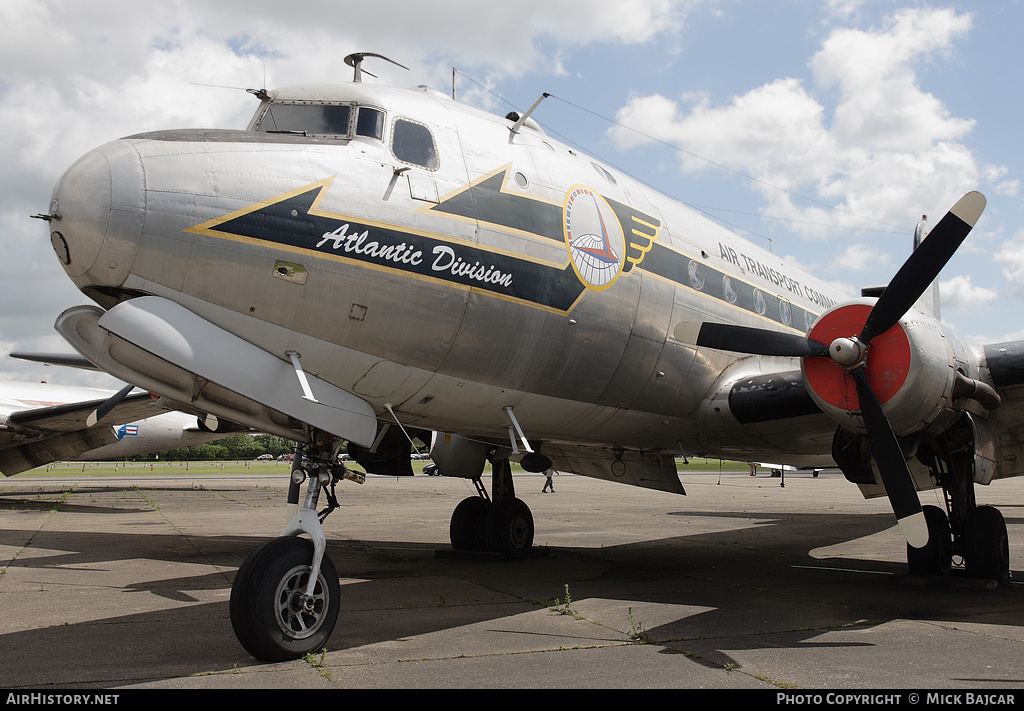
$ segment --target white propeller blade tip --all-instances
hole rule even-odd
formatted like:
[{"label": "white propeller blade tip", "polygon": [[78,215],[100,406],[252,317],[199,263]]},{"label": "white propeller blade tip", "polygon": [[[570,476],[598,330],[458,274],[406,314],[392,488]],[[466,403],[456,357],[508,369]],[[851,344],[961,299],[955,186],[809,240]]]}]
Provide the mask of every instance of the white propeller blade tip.
[{"label": "white propeller blade tip", "polygon": [[927,521],[923,512],[919,512],[898,520],[899,527],[904,536],[911,547],[920,549],[925,547],[929,540],[929,535]]},{"label": "white propeller blade tip", "polygon": [[696,344],[699,336],[700,331],[702,326],[702,322],[682,322],[676,326],[673,333],[676,339],[687,344]]},{"label": "white propeller blade tip", "polygon": [[986,207],[987,201],[983,194],[974,190],[963,197],[951,208],[950,212],[967,224],[973,227]]}]

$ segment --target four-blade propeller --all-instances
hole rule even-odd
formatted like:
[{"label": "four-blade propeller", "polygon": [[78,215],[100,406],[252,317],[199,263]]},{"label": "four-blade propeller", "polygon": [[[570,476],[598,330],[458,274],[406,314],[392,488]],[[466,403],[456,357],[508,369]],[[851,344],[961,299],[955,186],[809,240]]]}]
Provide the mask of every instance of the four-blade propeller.
[{"label": "four-blade propeller", "polygon": [[901,530],[911,546],[921,548],[928,543],[927,525],[911,474],[896,436],[870,383],[864,369],[872,340],[892,328],[914,304],[934,280],[973,227],[984,209],[986,201],[982,193],[972,192],[960,199],[935,227],[899,270],[873,306],[860,333],[837,339],[826,345],[802,335],[788,334],[754,328],[711,323],[682,323],[675,328],[675,336],[681,341],[699,346],[750,354],[807,358],[829,356],[849,373],[856,385],[863,420],[871,450]]},{"label": "four-blade propeller", "polygon": [[106,400],[95,410],[87,416],[87,426],[92,427],[100,420],[101,420],[123,401],[126,396],[136,387],[129,384]]}]

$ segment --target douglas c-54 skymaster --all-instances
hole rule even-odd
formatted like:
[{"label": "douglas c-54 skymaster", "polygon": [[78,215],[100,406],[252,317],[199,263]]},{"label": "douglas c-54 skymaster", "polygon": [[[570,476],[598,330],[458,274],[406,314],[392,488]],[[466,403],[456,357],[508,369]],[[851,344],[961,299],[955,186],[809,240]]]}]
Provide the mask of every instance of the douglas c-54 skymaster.
[{"label": "douglas c-54 skymaster", "polygon": [[[323,646],[337,621],[340,591],[316,508],[321,491],[333,502],[333,485],[345,475],[341,447],[372,473],[408,474],[412,440],[427,442],[441,474],[473,480],[479,493],[456,506],[450,528],[453,547],[523,553],[532,547],[534,524],[529,509],[514,493],[509,460],[531,471],[557,470],[683,494],[673,456],[683,454],[818,467],[836,465],[868,496],[887,495],[907,541],[910,571],[947,576],[953,556],[962,557],[968,575],[1004,582],[1009,578],[1006,526],[998,509],[975,505],[974,486],[1024,473],[1021,386],[1024,382],[1024,342],[972,348],[944,328],[922,297],[984,210],[984,197],[970,192],[939,221],[882,293],[846,302],[830,287],[654,191],[547,137],[528,113],[492,116],[422,87],[402,90],[361,82],[362,54],[349,57],[356,81],[255,91],[260,107],[246,130],[167,130],[120,139],[86,154],[59,180],[47,215],[54,250],[73,282],[97,304],[68,309],[55,327],[91,364],[181,406],[297,441],[290,496],[294,503],[306,482],[304,501],[282,535],[258,548],[239,569],[231,593],[230,616],[241,645],[261,660],[289,659]],[[942,487],[949,510],[919,504],[918,490]],[[480,480],[490,463],[490,495]]]}]

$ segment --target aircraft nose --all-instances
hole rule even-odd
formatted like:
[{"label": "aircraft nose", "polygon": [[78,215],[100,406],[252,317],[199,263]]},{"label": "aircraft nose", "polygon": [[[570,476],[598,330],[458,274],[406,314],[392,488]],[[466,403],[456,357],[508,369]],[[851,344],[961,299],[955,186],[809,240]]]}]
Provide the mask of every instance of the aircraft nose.
[{"label": "aircraft nose", "polygon": [[141,238],[146,200],[142,163],[138,152],[129,141],[119,140],[89,152],[73,164],[59,180],[53,192],[50,208],[51,243],[65,270],[80,288],[91,286],[120,286],[128,274]]}]

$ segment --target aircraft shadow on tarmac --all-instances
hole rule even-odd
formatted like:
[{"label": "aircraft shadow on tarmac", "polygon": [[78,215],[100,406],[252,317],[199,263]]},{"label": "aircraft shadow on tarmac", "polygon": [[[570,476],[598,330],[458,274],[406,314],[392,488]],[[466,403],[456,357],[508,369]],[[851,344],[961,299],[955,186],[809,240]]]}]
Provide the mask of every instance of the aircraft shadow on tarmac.
[{"label": "aircraft shadow on tarmac", "polygon": [[[566,590],[583,619],[597,602],[618,605],[618,629],[598,626],[590,632],[596,641],[628,643],[627,611],[647,605],[676,611],[655,623],[642,619],[648,642],[667,654],[684,654],[687,662],[720,667],[737,663],[725,649],[847,647],[870,643],[857,641],[829,642],[816,639],[825,631],[852,625],[865,628],[900,619],[970,621],[1024,628],[1024,588],[1014,583],[992,591],[958,587],[890,585],[906,568],[894,555],[891,560],[821,559],[810,556],[813,550],[880,533],[893,527],[888,514],[764,514],[745,512],[735,518],[764,518],[771,523],[714,533],[658,539],[604,547],[554,546],[526,559],[438,558],[436,543],[329,538],[328,549],[342,581],[343,607],[327,651],[343,650],[494,621],[552,606]],[[111,611],[125,614],[61,624],[59,611],[31,619],[41,603],[6,595],[8,621],[24,603],[26,617],[0,637],[4,649],[17,650],[16,658],[0,666],[0,687],[112,683],[103,670],[121,669],[120,679],[158,679],[258,665],[234,640],[228,616],[227,592],[237,566],[264,539],[250,536],[190,536],[185,546],[181,536],[158,533],[118,537],[109,533],[36,530],[29,544],[35,555],[18,557],[8,566],[26,569],[95,568],[145,558],[161,571],[192,562],[221,571],[143,580],[102,592]],[[173,603],[164,609],[131,612],[134,598],[149,592]],[[81,593],[50,589],[46,610],[78,605]],[[25,531],[0,530],[0,541],[24,537]],[[677,515],[728,517],[720,512],[688,511]],[[2,506],[28,506],[32,501],[7,498]],[[93,589],[89,604],[101,611],[104,604]],[[215,594],[221,601],[199,602]]]}]

